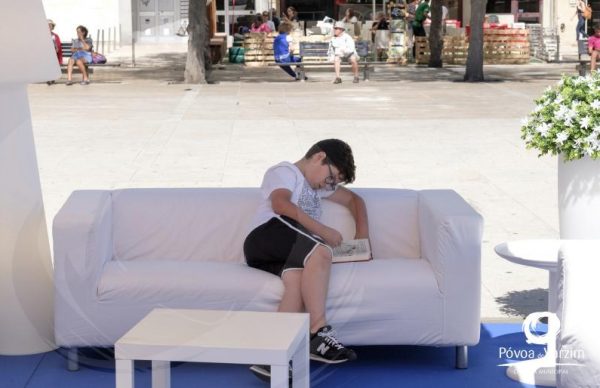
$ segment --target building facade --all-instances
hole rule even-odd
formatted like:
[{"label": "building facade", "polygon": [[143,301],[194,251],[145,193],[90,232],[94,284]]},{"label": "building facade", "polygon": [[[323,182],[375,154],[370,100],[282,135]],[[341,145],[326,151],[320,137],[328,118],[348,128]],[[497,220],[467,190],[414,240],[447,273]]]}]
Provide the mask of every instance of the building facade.
[{"label": "building facade", "polygon": [[[187,14],[190,0],[88,0],[84,2],[80,0],[43,0],[47,16],[56,22],[56,31],[65,42],[76,36],[75,31],[76,26],[81,24],[86,26],[94,40],[118,40],[122,44],[128,44],[134,36],[137,43],[167,42],[186,39]],[[577,19],[573,17],[576,7],[576,0],[487,0],[486,10],[488,14],[511,14],[516,22],[539,23],[549,31],[556,31],[559,36],[559,51],[562,57],[576,55],[577,49],[575,30]],[[289,5],[297,9],[301,20],[322,20],[326,15],[337,19],[347,7],[352,7],[365,17],[370,19],[374,0],[216,0],[219,30],[224,32],[227,19],[231,23],[241,17],[247,19],[252,18],[255,13],[275,8],[278,14]],[[460,20],[463,26],[469,24],[470,16],[470,0],[443,0],[449,11],[449,18]],[[588,0],[596,11],[588,26],[589,31],[594,22],[600,23],[600,0]],[[376,11],[384,9],[384,0],[375,0]],[[100,37],[104,30],[104,39]]]}]

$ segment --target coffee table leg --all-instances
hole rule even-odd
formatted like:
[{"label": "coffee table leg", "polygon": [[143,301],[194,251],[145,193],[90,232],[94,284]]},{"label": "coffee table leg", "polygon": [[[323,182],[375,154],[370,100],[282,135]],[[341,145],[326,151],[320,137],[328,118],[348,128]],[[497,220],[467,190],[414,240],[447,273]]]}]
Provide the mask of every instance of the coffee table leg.
[{"label": "coffee table leg", "polygon": [[285,366],[277,365],[271,365],[271,388],[289,388],[289,365],[283,365]]},{"label": "coffee table leg", "polygon": [[170,388],[170,361],[152,361],[152,388]]},{"label": "coffee table leg", "polygon": [[292,360],[293,374],[293,388],[310,388],[310,375],[309,352],[309,337],[307,332],[307,334],[301,343],[293,356]]},{"label": "coffee table leg", "polygon": [[121,360],[117,359],[116,362],[115,374],[116,376],[116,388],[134,388],[134,360]]}]

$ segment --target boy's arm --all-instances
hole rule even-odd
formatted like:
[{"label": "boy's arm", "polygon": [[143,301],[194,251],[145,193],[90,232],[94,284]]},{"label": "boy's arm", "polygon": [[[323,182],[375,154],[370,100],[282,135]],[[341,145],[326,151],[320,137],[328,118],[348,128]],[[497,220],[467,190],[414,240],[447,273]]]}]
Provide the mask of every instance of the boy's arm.
[{"label": "boy's arm", "polygon": [[321,237],[329,246],[338,246],[342,241],[342,236],[338,231],[323,224],[315,220],[291,202],[291,197],[292,193],[286,189],[275,189],[270,196],[272,209],[277,214],[286,216],[293,219],[303,225],[307,230],[316,235]]},{"label": "boy's arm", "polygon": [[355,193],[343,187],[338,187],[336,191],[330,196],[325,199],[327,199],[342,205],[348,208],[354,218],[356,226],[356,230],[355,239],[369,238],[368,221],[366,206],[363,199]]}]

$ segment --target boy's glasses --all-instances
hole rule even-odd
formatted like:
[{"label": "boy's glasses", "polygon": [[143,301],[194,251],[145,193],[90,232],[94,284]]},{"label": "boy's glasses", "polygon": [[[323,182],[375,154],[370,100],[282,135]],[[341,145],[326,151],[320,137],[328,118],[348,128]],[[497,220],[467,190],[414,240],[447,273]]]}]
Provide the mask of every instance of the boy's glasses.
[{"label": "boy's glasses", "polygon": [[332,165],[328,162],[329,175],[325,179],[325,183],[327,187],[327,189],[332,191],[335,190],[337,183],[336,184],[337,179],[333,173],[331,166]]}]

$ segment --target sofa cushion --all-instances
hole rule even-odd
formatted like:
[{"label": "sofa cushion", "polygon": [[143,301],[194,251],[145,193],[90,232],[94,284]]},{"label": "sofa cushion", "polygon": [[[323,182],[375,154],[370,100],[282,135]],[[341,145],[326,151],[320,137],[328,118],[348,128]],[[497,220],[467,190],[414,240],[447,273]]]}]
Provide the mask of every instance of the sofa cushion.
[{"label": "sofa cushion", "polygon": [[[172,189],[134,189],[116,190],[112,193],[114,260],[150,260],[195,261],[216,260],[243,263],[243,243],[260,198],[260,191],[254,188]],[[418,192],[411,190],[385,189],[356,189],[358,193],[364,198],[368,211],[371,242],[374,259],[395,257],[420,258],[418,218]],[[322,222],[339,230],[346,239],[353,239],[355,231],[354,221],[348,209],[324,199]]]},{"label": "sofa cushion", "polygon": [[[442,338],[443,315],[442,300],[432,271],[427,261],[414,259],[382,259],[369,262],[333,264],[327,306],[327,317],[338,331],[341,339],[352,344],[418,344],[439,343]],[[98,289],[98,297],[101,305],[131,306],[128,310],[137,317],[120,317],[127,319],[133,324],[154,307],[189,308],[264,311],[276,311],[283,292],[283,285],[279,277],[246,266],[242,264],[213,261],[183,263],[175,261],[113,261],[106,264]],[[374,341],[374,332],[388,333],[380,338],[380,342]]]},{"label": "sofa cushion", "polygon": [[122,303],[132,303],[139,307],[145,305],[150,308],[155,307],[185,306],[192,308],[271,311],[277,304],[283,293],[283,285],[280,279],[272,274],[249,267],[245,264],[229,263],[218,261],[190,262],[183,263],[169,260],[123,261],[112,260],[106,264],[98,288],[98,297],[100,302],[105,303],[117,302]]},{"label": "sofa cushion", "polygon": [[255,188],[223,189],[178,189],[169,188],[165,189],[135,189],[115,190],[112,195],[113,207],[113,222],[114,256],[115,260],[144,260],[201,261],[218,259],[227,262],[243,262],[242,248],[249,224],[260,199],[260,192]]}]

